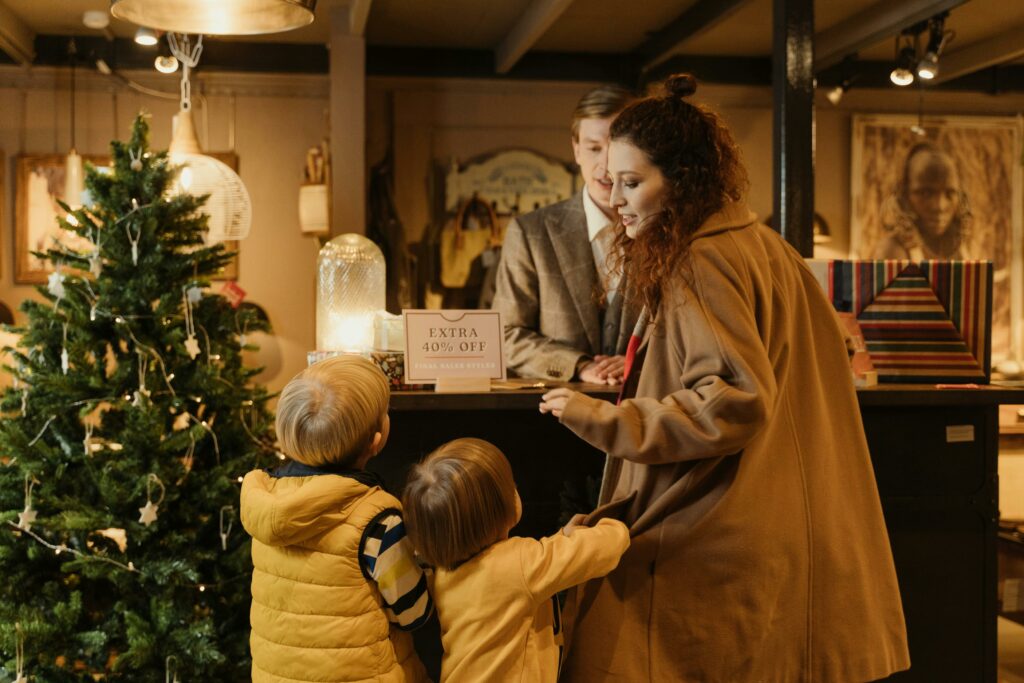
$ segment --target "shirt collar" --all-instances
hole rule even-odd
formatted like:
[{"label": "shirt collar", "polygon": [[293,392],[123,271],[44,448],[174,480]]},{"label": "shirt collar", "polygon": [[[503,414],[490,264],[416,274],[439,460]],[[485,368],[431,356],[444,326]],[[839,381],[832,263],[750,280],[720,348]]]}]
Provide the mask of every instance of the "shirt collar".
[{"label": "shirt collar", "polygon": [[589,192],[584,185],[583,194],[583,202],[588,232],[589,241],[593,241],[596,235],[605,227],[611,224],[611,221],[598,206],[594,200],[590,197]]}]

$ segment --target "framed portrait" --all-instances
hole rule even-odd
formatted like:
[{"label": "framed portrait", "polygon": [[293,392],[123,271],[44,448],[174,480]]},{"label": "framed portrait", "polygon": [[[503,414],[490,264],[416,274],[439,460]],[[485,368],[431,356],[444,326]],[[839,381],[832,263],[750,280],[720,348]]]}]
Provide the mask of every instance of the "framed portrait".
[{"label": "framed portrait", "polygon": [[993,262],[992,323],[992,362],[1010,359],[1022,360],[1022,318],[1024,311],[1024,242],[1022,238],[1022,216],[1021,123],[1015,118],[969,116],[929,117],[923,120],[915,115],[854,115],[851,157],[851,259],[963,260],[984,259]]},{"label": "framed portrait", "polygon": [[[34,250],[40,252],[61,246],[77,250],[91,249],[90,243],[79,236],[60,227],[57,221],[62,212],[57,200],[64,201],[65,169],[65,154],[19,155],[16,164],[15,250],[15,282],[21,284],[37,284],[46,282],[49,271],[48,263],[33,255]],[[236,280],[239,272],[239,242],[224,242],[225,249],[236,254],[221,274],[214,276],[216,280]],[[237,171],[239,158],[232,152],[208,153]],[[83,155],[83,161],[99,168],[110,166],[109,157],[94,155]]]}]

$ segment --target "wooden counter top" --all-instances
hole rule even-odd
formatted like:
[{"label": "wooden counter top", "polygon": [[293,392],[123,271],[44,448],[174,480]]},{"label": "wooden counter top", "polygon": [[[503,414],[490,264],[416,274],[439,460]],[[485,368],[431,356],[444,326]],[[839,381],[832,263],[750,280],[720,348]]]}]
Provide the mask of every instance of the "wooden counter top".
[{"label": "wooden counter top", "polygon": [[[440,410],[537,410],[541,395],[552,388],[566,386],[588,394],[614,401],[619,388],[602,385],[573,383],[566,384],[514,379],[503,382],[495,382],[493,391],[486,393],[437,393],[430,389],[392,392],[390,409],[398,411]],[[1024,387],[1016,382],[1012,385],[1004,384],[977,385],[887,384],[857,389],[861,406],[981,405],[1024,404]]]}]

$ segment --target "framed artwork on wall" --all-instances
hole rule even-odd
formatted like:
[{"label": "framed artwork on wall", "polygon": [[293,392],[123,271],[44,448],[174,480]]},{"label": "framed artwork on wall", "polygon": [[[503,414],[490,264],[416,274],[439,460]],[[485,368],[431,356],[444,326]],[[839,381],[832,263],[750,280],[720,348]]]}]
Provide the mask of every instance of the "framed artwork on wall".
[{"label": "framed artwork on wall", "polygon": [[[57,154],[42,155],[18,155],[16,163],[15,235],[15,282],[21,284],[37,284],[45,282],[49,271],[45,262],[33,255],[32,251],[45,251],[62,245],[74,249],[88,249],[89,243],[73,233],[62,229],[56,219],[63,213],[57,202],[64,200],[65,171],[65,155]],[[109,164],[107,157],[83,155],[83,161],[98,166]]]},{"label": "framed artwork on wall", "polygon": [[992,362],[1024,358],[1022,331],[1024,312],[1024,205],[1021,165],[1022,124],[1016,118],[961,116],[922,118],[912,115],[854,115],[851,157],[851,259],[953,260],[990,260],[993,264],[992,323]]},{"label": "framed artwork on wall", "polygon": [[[62,246],[76,250],[91,249],[90,243],[77,235],[60,227],[57,220],[62,211],[57,202],[64,200],[65,168],[65,155],[59,154],[18,156],[16,164],[15,249],[15,282],[21,284],[38,284],[46,282],[49,271],[47,264],[32,253]],[[224,271],[213,279],[219,280],[237,280],[239,269],[239,242],[224,242],[225,249],[236,254]],[[233,152],[208,154],[237,171],[239,157]],[[83,161],[99,168],[109,166],[109,157],[83,154]]]}]

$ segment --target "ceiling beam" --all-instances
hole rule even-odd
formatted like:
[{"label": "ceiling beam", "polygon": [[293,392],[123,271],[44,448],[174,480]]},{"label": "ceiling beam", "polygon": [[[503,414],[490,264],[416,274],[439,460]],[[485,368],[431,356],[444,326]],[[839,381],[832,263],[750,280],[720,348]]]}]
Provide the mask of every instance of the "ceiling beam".
[{"label": "ceiling beam", "polygon": [[828,29],[817,33],[815,37],[815,72],[819,72],[842,61],[844,57],[899,33],[904,29],[926,20],[937,14],[950,10],[963,4],[969,0],[903,0],[897,3],[890,0],[880,0],[866,9]]},{"label": "ceiling beam", "polygon": [[573,0],[534,0],[495,50],[495,71],[500,74],[507,74],[525,53],[532,47],[571,4]]},{"label": "ceiling beam", "polygon": [[750,1],[748,0],[698,0],[662,29],[654,33],[633,51],[641,60],[645,68],[651,67],[670,55],[673,50],[686,40],[708,30],[728,17]]},{"label": "ceiling beam", "polygon": [[23,65],[29,65],[34,61],[35,55],[34,45],[35,33],[9,8],[0,1],[0,48],[17,62]]},{"label": "ceiling beam", "polygon": [[370,11],[372,0],[351,0],[349,7],[349,34],[355,36],[363,36],[364,34]]},{"label": "ceiling beam", "polygon": [[1024,26],[1017,26],[982,42],[970,45],[964,48],[941,56],[939,64],[939,72],[933,83],[942,83],[985,68],[1014,60],[1024,55]]}]

